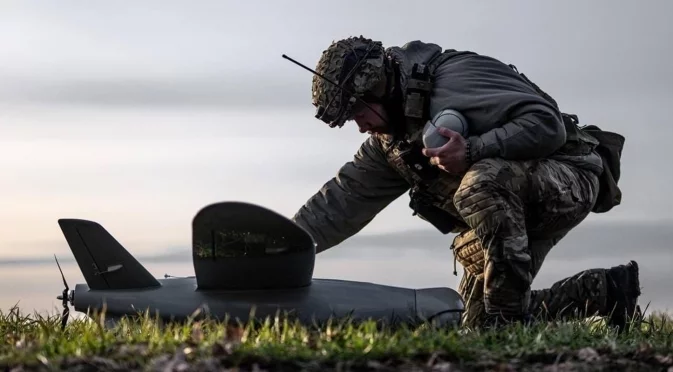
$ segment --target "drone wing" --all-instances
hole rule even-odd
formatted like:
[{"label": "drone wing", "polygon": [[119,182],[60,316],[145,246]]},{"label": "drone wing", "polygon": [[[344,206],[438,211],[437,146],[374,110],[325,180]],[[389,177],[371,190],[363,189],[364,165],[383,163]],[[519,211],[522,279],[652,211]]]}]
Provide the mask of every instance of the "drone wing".
[{"label": "drone wing", "polygon": [[94,290],[107,289],[135,289],[160,286],[160,284],[106,229],[96,222],[79,219],[59,219],[58,223],[65,237],[89,288]]}]

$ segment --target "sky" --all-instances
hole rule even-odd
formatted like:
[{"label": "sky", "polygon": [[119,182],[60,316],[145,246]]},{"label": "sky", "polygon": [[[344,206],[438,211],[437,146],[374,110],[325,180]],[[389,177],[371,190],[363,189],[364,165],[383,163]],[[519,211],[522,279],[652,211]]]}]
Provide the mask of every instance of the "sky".
[{"label": "sky", "polygon": [[[261,204],[289,217],[349,160],[366,137],[352,124],[332,130],[316,119],[310,101],[311,74],[281,57],[283,53],[312,67],[331,41],[360,34],[393,46],[416,40],[438,43],[441,47],[475,51],[513,64],[558,101],[564,111],[579,114],[580,120],[626,136],[620,185],[624,194],[623,203],[609,213],[587,218],[586,244],[608,239],[594,249],[573,249],[581,240],[561,241],[560,247],[584,260],[604,256],[606,265],[652,255],[651,279],[661,270],[654,264],[672,257],[663,237],[650,234],[651,228],[671,229],[673,204],[669,190],[672,179],[667,151],[673,131],[667,110],[673,100],[672,27],[667,16],[673,12],[673,2],[571,1],[559,2],[511,1],[505,2],[425,1],[422,6],[391,6],[391,2],[225,1],[135,1],[132,8],[119,2],[64,2],[4,1],[0,9],[0,260],[50,259],[54,253],[67,258],[70,253],[55,221],[65,217],[93,219],[105,225],[133,254],[158,254],[190,245],[192,216],[205,205],[224,200],[240,200]],[[431,226],[411,216],[406,195],[395,201],[361,232],[363,244],[375,245],[393,231],[407,231],[414,239],[388,239],[384,247],[446,249],[452,237],[438,236]],[[347,250],[350,266],[359,263],[358,250]],[[454,264],[449,256],[445,264],[449,272]],[[422,272],[422,263],[406,263]]]}]

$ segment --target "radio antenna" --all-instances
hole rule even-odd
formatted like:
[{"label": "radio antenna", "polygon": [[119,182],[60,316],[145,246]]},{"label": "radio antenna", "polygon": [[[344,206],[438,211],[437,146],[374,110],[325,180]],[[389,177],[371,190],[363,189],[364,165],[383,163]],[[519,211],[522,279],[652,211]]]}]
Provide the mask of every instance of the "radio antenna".
[{"label": "radio antenna", "polygon": [[372,111],[378,116],[387,124],[387,120],[376,110],[366,102],[339,84],[333,81],[322,75],[316,71],[293,59],[285,54],[282,54],[282,57],[288,60],[305,69],[328,82],[342,90],[348,94],[353,97]]}]

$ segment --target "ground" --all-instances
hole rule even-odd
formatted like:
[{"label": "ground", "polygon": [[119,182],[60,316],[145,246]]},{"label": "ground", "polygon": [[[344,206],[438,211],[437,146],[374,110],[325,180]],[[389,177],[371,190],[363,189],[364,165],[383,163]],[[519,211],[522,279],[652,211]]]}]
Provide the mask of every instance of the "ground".
[{"label": "ground", "polygon": [[58,316],[23,315],[17,307],[0,315],[0,369],[10,371],[46,370],[63,369],[83,371],[120,371],[124,370],[175,371],[245,370],[372,371],[487,371],[559,371],[582,370],[630,371],[647,370],[673,371],[673,319],[663,314],[651,314],[631,326],[628,332],[620,334],[607,327],[601,319],[577,321],[540,323],[532,326],[510,326],[497,331],[438,329],[426,326],[392,330],[379,327],[373,322],[355,324],[345,321],[320,326],[306,327],[296,324],[281,316],[258,324],[228,324],[207,320],[195,320],[182,324],[161,325],[147,313],[135,320],[126,319],[113,328],[103,328],[104,315],[92,315],[85,319],[71,320],[62,331]]}]

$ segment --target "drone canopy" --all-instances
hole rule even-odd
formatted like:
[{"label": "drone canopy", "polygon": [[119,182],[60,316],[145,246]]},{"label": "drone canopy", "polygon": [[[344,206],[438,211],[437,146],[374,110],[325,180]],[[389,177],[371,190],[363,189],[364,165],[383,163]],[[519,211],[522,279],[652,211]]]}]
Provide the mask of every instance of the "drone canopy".
[{"label": "drone canopy", "polygon": [[192,239],[193,261],[198,289],[206,289],[210,290],[299,288],[310,285],[312,280],[315,258],[315,242],[306,231],[286,217],[263,207],[241,202],[222,202],[206,206],[197,213],[192,222]]}]

